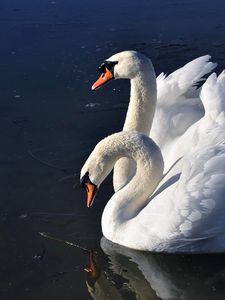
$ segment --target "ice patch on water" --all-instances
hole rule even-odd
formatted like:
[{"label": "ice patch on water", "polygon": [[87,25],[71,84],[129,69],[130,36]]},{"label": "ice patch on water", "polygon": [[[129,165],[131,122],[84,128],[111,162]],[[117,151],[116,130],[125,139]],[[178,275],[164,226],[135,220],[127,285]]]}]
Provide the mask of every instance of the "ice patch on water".
[{"label": "ice patch on water", "polygon": [[84,107],[89,108],[93,108],[100,105],[100,103],[88,103],[84,105],[86,106]]}]

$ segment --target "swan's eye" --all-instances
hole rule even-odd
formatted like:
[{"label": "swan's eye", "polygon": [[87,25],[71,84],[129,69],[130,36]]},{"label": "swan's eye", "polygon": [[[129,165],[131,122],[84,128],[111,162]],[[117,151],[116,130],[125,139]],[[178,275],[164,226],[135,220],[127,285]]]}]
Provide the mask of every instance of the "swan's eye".
[{"label": "swan's eye", "polygon": [[99,72],[102,73],[106,73],[106,69],[108,69],[113,75],[113,72],[114,66],[119,62],[105,61],[100,65],[99,70]]}]

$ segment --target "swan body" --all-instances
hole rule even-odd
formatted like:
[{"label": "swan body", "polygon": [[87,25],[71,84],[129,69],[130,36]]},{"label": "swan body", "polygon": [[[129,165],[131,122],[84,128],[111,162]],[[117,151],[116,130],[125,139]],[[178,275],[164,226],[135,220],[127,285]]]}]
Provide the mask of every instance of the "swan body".
[{"label": "swan body", "polygon": [[[154,69],[150,59],[143,55],[135,51],[123,51],[112,56],[105,61],[106,65],[110,63],[113,64],[112,77],[116,79],[129,79],[131,84],[130,97],[130,101],[123,129],[124,131],[131,130],[135,130],[151,136],[155,142],[159,145],[164,158],[165,170],[168,170],[175,161],[174,154],[177,150],[177,142],[187,129],[204,115],[204,109],[199,94],[199,90],[196,90],[195,86],[199,81],[203,80],[202,77],[213,70],[217,64],[209,61],[210,57],[209,55],[202,56],[194,60],[167,76],[162,73],[156,78]],[[114,168],[114,179],[113,177],[114,190],[116,191],[128,183],[135,173],[135,164],[129,158],[123,158],[117,162]],[[185,150],[182,155],[187,151]]]},{"label": "swan body", "polygon": [[116,133],[106,138],[99,143],[89,157],[81,172],[81,178],[88,173],[91,182],[98,187],[112,169],[116,161],[124,155],[135,160],[137,167],[136,173],[129,183],[114,194],[105,207],[102,218],[102,228],[104,236],[115,243],[134,249],[152,251],[203,253],[208,252],[220,252],[225,251],[225,226],[224,222],[225,212],[225,204],[224,200],[225,190],[225,145],[221,144],[200,149],[179,161],[161,181],[163,173],[163,161],[160,150],[152,140],[140,133],[133,131]]},{"label": "swan body", "polygon": [[160,149],[151,139],[140,133],[133,131],[126,131],[114,134],[101,141],[96,147],[81,170],[81,177],[88,172],[91,180],[98,187],[112,169],[117,160],[124,156],[135,161],[136,171],[131,180],[114,194],[105,207],[102,218],[102,226],[104,237],[116,243],[131,248],[140,250],[157,251],[195,253],[225,252],[225,203],[224,199],[225,191],[225,100],[225,71],[217,77],[214,73],[209,77],[202,87],[201,96],[205,111],[204,117],[190,127],[186,132],[184,138],[183,147],[188,147],[189,152],[177,159],[173,166],[163,176],[163,161]]},{"label": "swan body", "polygon": [[[114,78],[131,78],[131,99],[123,131],[110,136],[99,143],[89,157],[81,171],[81,179],[88,177],[88,183],[87,190],[94,194],[96,189],[91,186],[98,187],[116,164],[114,176],[116,182],[115,193],[105,207],[102,218],[102,228],[104,236],[115,243],[138,250],[175,252],[196,253],[225,252],[225,225],[223,221],[225,214],[225,204],[224,200],[225,190],[225,94],[225,71],[218,76],[211,74],[202,87],[199,96],[199,100],[194,101],[202,111],[203,117],[198,120],[189,120],[189,124],[182,134],[176,136],[158,147],[146,134],[147,130],[154,127],[154,121],[147,119],[150,109],[154,111],[149,115],[153,118],[155,109],[157,111],[156,102],[157,98],[154,88],[154,71],[149,60],[132,52],[128,51],[125,56],[125,61],[133,62],[129,67],[120,69],[122,65],[119,53],[110,59],[117,59],[114,66]],[[144,63],[146,69],[151,69],[151,77],[144,77],[147,81],[142,80],[143,85],[147,85],[149,79],[152,83],[153,90],[149,99],[151,106],[147,104],[146,88],[141,88],[140,83],[132,84],[140,72],[144,74],[140,69]],[[186,85],[183,93],[194,93],[192,85]],[[144,134],[136,131],[140,123],[145,124]],[[207,58],[199,58],[201,63],[210,64]],[[166,125],[162,122],[161,130],[167,130]],[[168,150],[169,158],[167,156],[163,148]],[[135,99],[134,94],[138,95],[139,102]],[[208,65],[207,70],[212,69],[212,65]],[[200,71],[198,79],[203,75]],[[144,121],[140,117],[142,112]],[[178,118],[178,123],[183,121]],[[172,132],[168,131],[168,135]]]}]

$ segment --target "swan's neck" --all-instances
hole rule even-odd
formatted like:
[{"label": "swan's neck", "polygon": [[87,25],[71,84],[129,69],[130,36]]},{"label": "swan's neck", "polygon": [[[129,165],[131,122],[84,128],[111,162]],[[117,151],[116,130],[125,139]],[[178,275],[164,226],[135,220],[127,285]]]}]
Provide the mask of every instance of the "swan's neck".
[{"label": "swan's neck", "polygon": [[162,177],[163,171],[163,159],[160,150],[152,140],[144,136],[144,140],[137,146],[136,151],[132,153],[132,146],[129,154],[129,148],[127,148],[126,155],[136,161],[136,173],[135,175],[128,184],[114,194],[107,204],[103,213],[102,222],[103,233],[105,237],[113,241],[118,242],[116,235],[121,233],[123,230],[122,228],[132,219],[136,217],[139,212],[147,205],[149,197],[154,191],[158,185]]},{"label": "swan's neck", "polygon": [[131,84],[130,101],[125,122],[123,129],[124,131],[131,130],[135,130],[143,133],[149,135],[155,111],[157,96],[156,83],[156,79],[154,70],[150,61],[144,70],[140,71],[136,77],[131,80]]}]

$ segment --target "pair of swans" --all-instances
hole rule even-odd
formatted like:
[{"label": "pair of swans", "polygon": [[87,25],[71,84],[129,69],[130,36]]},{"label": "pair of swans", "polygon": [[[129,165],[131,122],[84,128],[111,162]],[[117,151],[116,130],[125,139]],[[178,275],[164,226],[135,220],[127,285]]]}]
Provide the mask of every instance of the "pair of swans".
[{"label": "pair of swans", "polygon": [[105,61],[100,67],[101,75],[91,89],[96,89],[112,79],[126,78],[130,79],[131,85],[130,102],[123,131],[109,136],[98,143],[81,170],[81,184],[87,188],[87,207],[91,206],[99,186],[114,168],[114,185],[115,193],[107,203],[102,216],[102,230],[105,237],[113,242],[133,249],[162,252],[177,252],[194,253],[221,252],[225,251],[225,143],[225,71],[217,77],[215,73],[211,74],[203,85],[200,92],[193,87],[205,74],[211,72],[216,65],[208,61],[210,56],[203,56],[191,62],[167,77],[162,73],[157,79],[150,59],[141,54],[134,51],[125,51],[114,55]]}]

